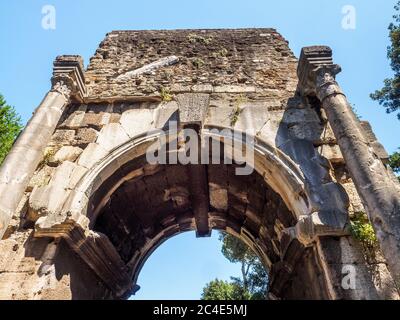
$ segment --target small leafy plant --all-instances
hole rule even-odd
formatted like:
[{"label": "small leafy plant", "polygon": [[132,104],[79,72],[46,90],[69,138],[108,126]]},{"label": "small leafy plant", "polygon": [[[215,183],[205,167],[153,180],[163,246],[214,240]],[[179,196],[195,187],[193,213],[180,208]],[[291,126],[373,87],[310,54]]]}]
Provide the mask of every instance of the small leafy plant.
[{"label": "small leafy plant", "polygon": [[243,110],[240,106],[242,103],[246,102],[247,98],[242,95],[241,95],[236,99],[235,103],[234,108],[230,116],[230,124],[232,127],[235,126],[236,122],[238,121],[239,117]]},{"label": "small leafy plant", "polygon": [[203,65],[204,67],[205,62],[201,59],[199,58],[197,58],[193,60],[192,63],[197,69],[200,69]]},{"label": "small leafy plant", "polygon": [[189,41],[189,42],[194,43],[202,43],[208,45],[206,44],[212,43],[210,42],[214,39],[211,37],[204,37],[200,35],[194,33],[190,33],[187,37]]},{"label": "small leafy plant", "polygon": [[358,212],[353,215],[350,219],[350,226],[351,232],[354,238],[358,240],[361,244],[364,250],[367,260],[371,261],[375,260],[375,256],[377,249],[378,251],[379,244],[374,230],[365,212]]},{"label": "small leafy plant", "polygon": [[167,102],[169,102],[173,100],[173,98],[172,94],[171,94],[169,89],[162,87],[160,90],[160,94],[162,101]]}]

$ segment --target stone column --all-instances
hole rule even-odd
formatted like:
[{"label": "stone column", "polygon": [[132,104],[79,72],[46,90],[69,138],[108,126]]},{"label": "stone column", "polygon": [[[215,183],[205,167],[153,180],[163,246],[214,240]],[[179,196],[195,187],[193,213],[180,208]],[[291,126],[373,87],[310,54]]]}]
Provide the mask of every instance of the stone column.
[{"label": "stone column", "polygon": [[0,169],[0,241],[3,236],[32,176],[43,156],[44,149],[50,140],[64,110],[71,100],[81,101],[85,95],[85,90],[82,58],[78,56],[60,56],[55,59],[52,80],[52,87],[43,100],[22,132],[17,139],[2,165]]},{"label": "stone column", "polygon": [[400,196],[398,187],[385,166],[375,153],[365,136],[359,121],[354,114],[345,96],[334,78],[341,70],[338,65],[333,64],[331,48],[323,46],[303,47],[298,67],[299,89],[303,96],[316,96],[320,101],[332,128],[346,163],[347,168],[352,178],[365,207],[370,220],[374,228],[382,250],[384,254],[393,277],[398,287],[400,287]]}]

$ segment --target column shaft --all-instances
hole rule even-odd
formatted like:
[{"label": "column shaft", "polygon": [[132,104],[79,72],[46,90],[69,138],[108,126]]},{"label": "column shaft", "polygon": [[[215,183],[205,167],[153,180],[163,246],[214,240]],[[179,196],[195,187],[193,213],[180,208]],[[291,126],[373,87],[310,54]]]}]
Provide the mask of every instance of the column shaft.
[{"label": "column shaft", "polygon": [[376,155],[364,136],[360,125],[349,105],[344,95],[336,93],[326,97],[323,101],[323,106],[345,160],[348,169],[359,194],[362,199],[374,228],[382,250],[389,265],[392,275],[398,284],[400,284],[400,196],[398,190],[383,163]]},{"label": "column shaft", "polygon": [[21,199],[32,176],[43,156],[43,152],[53,133],[65,107],[68,102],[68,98],[60,92],[56,91],[50,91],[45,97],[34,113],[33,116],[17,139],[10,152],[7,156],[0,169],[0,239],[1,239]]},{"label": "column shaft", "polygon": [[304,96],[317,96],[326,114],[344,158],[348,170],[352,178],[359,195],[362,200],[377,237],[383,253],[388,263],[389,269],[399,289],[400,286],[400,187],[392,176],[367,140],[360,124],[341,89],[334,78],[341,70],[340,66],[333,63],[332,56],[332,50],[326,46],[312,46],[303,48],[301,54],[297,72],[299,79],[299,92]]}]

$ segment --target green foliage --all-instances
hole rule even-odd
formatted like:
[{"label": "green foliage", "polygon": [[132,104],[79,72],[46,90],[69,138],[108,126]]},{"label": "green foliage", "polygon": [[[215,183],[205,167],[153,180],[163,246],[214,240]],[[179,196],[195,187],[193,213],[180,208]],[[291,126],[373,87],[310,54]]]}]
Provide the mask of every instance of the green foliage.
[{"label": "green foliage", "polygon": [[243,299],[243,295],[242,288],[238,287],[238,285],[232,282],[215,279],[207,284],[203,289],[203,292],[201,298],[203,300],[249,300],[247,299]]},{"label": "green foliage", "polygon": [[[381,105],[386,109],[387,113],[398,111],[400,108],[400,13],[399,15],[400,7],[400,0],[395,7],[396,13],[393,17],[395,21],[389,25],[389,36],[391,44],[387,49],[387,56],[391,63],[391,67],[394,73],[393,78],[385,79],[383,89],[375,91],[375,93],[371,94],[371,98],[378,101],[380,105]],[[400,112],[397,115],[400,120]]]},{"label": "green foliage", "polygon": [[217,279],[207,284],[203,290],[202,298],[206,300],[260,300],[265,299],[265,294],[267,290],[268,276],[261,262],[256,254],[244,243],[239,239],[231,235],[224,233],[220,233],[220,239],[222,242],[222,252],[227,259],[233,263],[241,263],[241,277],[231,277],[231,282],[221,281]]},{"label": "green foliage", "polygon": [[389,165],[393,170],[396,173],[400,173],[400,153],[398,152],[394,152],[389,158]]},{"label": "green foliage", "polygon": [[171,94],[169,89],[162,87],[160,90],[160,94],[162,101],[167,102],[169,102],[173,100],[173,98],[172,94]]},{"label": "green foliage", "polygon": [[362,244],[367,253],[376,250],[378,246],[378,241],[375,234],[374,230],[365,212],[356,212],[350,220],[351,232],[354,237]]},{"label": "green foliage", "polygon": [[18,135],[22,128],[21,119],[17,114],[14,108],[8,105],[7,104],[2,95],[0,95],[0,165],[10,150],[14,141]]},{"label": "green foliage", "polygon": [[204,67],[205,62],[201,59],[199,58],[197,58],[193,60],[192,63],[197,69],[200,69],[203,65]]},{"label": "green foliage", "polygon": [[189,42],[194,43],[201,43],[207,45],[211,43],[213,39],[212,37],[204,37],[200,35],[194,33],[190,33],[187,37],[189,41]]},{"label": "green foliage", "polygon": [[247,101],[246,97],[241,94],[236,100],[235,103],[234,108],[231,114],[230,115],[230,124],[233,128],[234,127],[239,118],[239,117],[243,110],[240,108],[241,104],[246,102]]},{"label": "green foliage", "polygon": [[226,48],[222,47],[221,49],[213,53],[213,56],[216,57],[226,57],[228,53],[228,50]]},{"label": "green foliage", "polygon": [[237,238],[231,235],[225,233],[221,233],[219,238],[222,243],[222,252],[225,258],[226,258],[232,263],[239,263],[244,262],[250,264],[254,262],[258,257],[254,253],[244,242]]}]

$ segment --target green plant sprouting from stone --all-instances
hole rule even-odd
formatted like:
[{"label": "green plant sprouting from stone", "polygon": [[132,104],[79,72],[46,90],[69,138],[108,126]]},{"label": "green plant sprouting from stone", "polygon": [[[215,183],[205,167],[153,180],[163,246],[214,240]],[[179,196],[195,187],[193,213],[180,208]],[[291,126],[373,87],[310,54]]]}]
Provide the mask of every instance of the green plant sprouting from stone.
[{"label": "green plant sprouting from stone", "polygon": [[246,102],[247,98],[242,95],[239,95],[235,102],[234,108],[230,116],[230,124],[233,128],[237,122],[241,113],[242,113],[243,109],[241,108],[241,104],[245,102]]},{"label": "green plant sprouting from stone", "polygon": [[44,153],[43,158],[39,164],[38,167],[40,169],[49,164],[51,159],[55,154],[55,150],[51,149],[47,149]]},{"label": "green plant sprouting from stone", "polygon": [[199,58],[197,58],[193,60],[192,63],[197,69],[200,69],[203,65],[204,67],[205,62],[201,59]]},{"label": "green plant sprouting from stone", "polygon": [[228,50],[226,48],[222,47],[221,49],[215,52],[214,52],[213,56],[214,54],[214,57],[226,57],[228,53]]},{"label": "green plant sprouting from stone", "polygon": [[171,94],[169,89],[162,87],[160,90],[160,95],[163,102],[169,102],[173,100],[173,98],[172,94]]},{"label": "green plant sprouting from stone", "polygon": [[351,232],[354,238],[358,240],[361,244],[364,250],[367,259],[371,261],[375,259],[375,254],[378,249],[378,241],[374,230],[365,212],[356,212],[350,219],[350,224]]},{"label": "green plant sprouting from stone", "polygon": [[210,42],[214,39],[211,37],[204,37],[200,35],[194,33],[190,33],[187,37],[189,41],[189,42],[194,43],[202,43],[208,45],[206,44],[212,43]]}]

